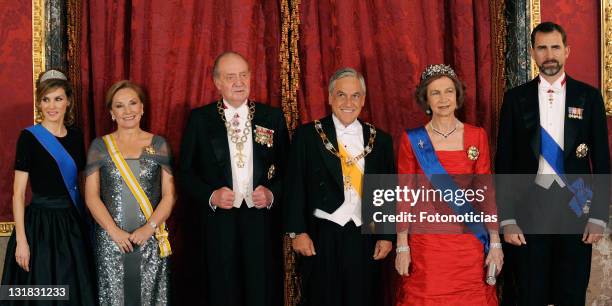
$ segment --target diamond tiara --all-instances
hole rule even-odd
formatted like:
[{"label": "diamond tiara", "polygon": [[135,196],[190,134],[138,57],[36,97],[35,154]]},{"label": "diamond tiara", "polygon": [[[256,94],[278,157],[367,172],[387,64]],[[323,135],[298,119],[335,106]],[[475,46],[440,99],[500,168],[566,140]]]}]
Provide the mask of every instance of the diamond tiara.
[{"label": "diamond tiara", "polygon": [[61,72],[57,70],[48,70],[41,76],[39,82],[41,83],[47,80],[54,79],[68,80],[67,79],[67,77]]},{"label": "diamond tiara", "polygon": [[434,65],[431,65],[426,68],[421,75],[421,81],[422,81],[435,76],[450,76],[454,78],[457,78],[457,76],[453,69],[448,65],[442,64],[438,64]]}]

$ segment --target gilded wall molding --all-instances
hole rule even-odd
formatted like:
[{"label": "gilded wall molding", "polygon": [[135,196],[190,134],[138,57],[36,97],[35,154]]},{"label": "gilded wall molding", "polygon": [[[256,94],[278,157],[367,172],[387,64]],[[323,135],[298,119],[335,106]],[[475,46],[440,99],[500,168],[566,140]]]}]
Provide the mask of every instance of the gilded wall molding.
[{"label": "gilded wall molding", "polygon": [[612,117],[612,0],[601,0],[601,31],[600,35],[601,39],[600,43],[601,47],[600,66],[601,64],[601,93],[603,97],[607,115]]},{"label": "gilded wall molding", "polygon": [[[35,91],[36,85],[36,81],[41,72],[45,69],[45,0],[32,0],[32,52],[33,86],[33,94]],[[35,122],[36,116],[35,99],[35,95],[33,95],[33,122]]]},{"label": "gilded wall molding", "polygon": [[[530,34],[536,26],[541,23],[541,11],[540,0],[529,0],[530,20]],[[531,59],[530,64],[531,69],[530,74],[531,72],[531,79],[535,78],[539,73],[537,65],[534,60]],[[531,44],[529,47],[531,48]]]}]

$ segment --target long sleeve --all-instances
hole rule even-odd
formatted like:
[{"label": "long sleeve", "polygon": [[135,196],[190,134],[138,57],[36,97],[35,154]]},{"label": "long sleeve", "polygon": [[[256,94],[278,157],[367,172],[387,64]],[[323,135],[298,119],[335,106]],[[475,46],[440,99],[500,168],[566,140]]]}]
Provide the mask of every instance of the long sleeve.
[{"label": "long sleeve", "polygon": [[287,172],[284,177],[285,179],[285,190],[283,204],[284,231],[288,233],[292,232],[297,233],[302,233],[307,232],[307,216],[306,205],[308,196],[306,182],[304,176],[306,175],[307,159],[305,136],[305,131],[303,127],[299,127],[294,135],[286,168]]},{"label": "long sleeve", "polygon": [[287,163],[287,158],[289,151],[289,138],[285,120],[281,111],[277,111],[278,119],[274,121],[278,123],[274,135],[275,155],[274,157],[276,170],[274,176],[270,181],[269,189],[272,191],[274,198],[280,201],[283,197],[283,179],[285,175]]},{"label": "long sleeve", "polygon": [[213,191],[212,187],[204,181],[204,180],[199,174],[194,171],[198,156],[199,140],[200,142],[205,135],[201,135],[201,121],[197,119],[195,111],[192,111],[188,120],[187,126],[182,140],[180,154],[181,166],[180,164],[179,178],[185,191],[194,199],[202,202],[198,203],[209,208],[208,201]]},{"label": "long sleeve", "polygon": [[[509,93],[505,93],[504,99],[501,110],[497,142],[497,147],[495,163],[496,177],[495,186],[512,186],[511,178],[509,174],[513,173],[514,161],[513,142],[514,138],[513,131],[513,122],[512,118],[513,114],[513,102]],[[497,207],[499,214],[499,221],[502,222],[509,220],[515,219],[515,198],[511,193],[513,192],[508,188],[501,188],[496,191]]]},{"label": "long sleeve", "polygon": [[608,139],[607,119],[605,115],[605,109],[602,97],[597,91],[593,90],[592,93],[593,98],[589,100],[595,105],[592,105],[591,132],[592,139],[590,139],[591,147],[591,172],[594,174],[592,208],[591,217],[608,223],[610,210],[609,202],[610,196],[610,155]]}]

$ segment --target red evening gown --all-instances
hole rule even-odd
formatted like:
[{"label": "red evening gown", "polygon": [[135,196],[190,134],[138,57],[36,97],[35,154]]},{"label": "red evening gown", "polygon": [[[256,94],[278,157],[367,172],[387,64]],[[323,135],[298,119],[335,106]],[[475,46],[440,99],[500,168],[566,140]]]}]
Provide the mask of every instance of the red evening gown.
[{"label": "red evening gown", "polygon": [[[409,276],[400,276],[397,297],[397,305],[459,305],[463,306],[498,305],[495,287],[485,284],[485,271],[484,264],[485,256],[482,243],[471,233],[462,234],[409,234],[409,241],[411,260],[409,271]],[[464,150],[458,151],[435,151],[441,164],[449,174],[490,174],[490,166],[488,140],[484,129],[464,123]],[[414,154],[408,137],[405,133],[401,140],[398,157],[398,174],[424,174]],[[467,155],[467,150],[471,145],[478,148],[480,154],[478,159],[474,161],[469,159]],[[454,226],[463,226],[458,223]]]}]

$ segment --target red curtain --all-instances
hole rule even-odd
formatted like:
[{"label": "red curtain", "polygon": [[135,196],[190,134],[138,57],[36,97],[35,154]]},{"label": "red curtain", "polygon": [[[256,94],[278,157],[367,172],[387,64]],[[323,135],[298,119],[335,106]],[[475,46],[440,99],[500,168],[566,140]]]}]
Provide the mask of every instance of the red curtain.
[{"label": "red curtain", "polygon": [[[169,141],[176,156],[188,114],[191,109],[208,103],[219,98],[212,80],[212,66],[217,55],[226,50],[234,50],[244,55],[249,62],[252,73],[251,97],[268,104],[280,106],[280,89],[279,72],[280,18],[278,2],[274,1],[240,0],[173,1],[125,0],[91,0],[82,2],[82,38],[80,46],[82,93],[81,125],[89,140],[113,131],[113,126],[103,101],[105,92],[114,82],[128,78],[145,87],[150,99],[145,105],[144,129],[163,136]],[[174,282],[173,295],[176,305],[193,305],[204,300],[202,290],[203,278],[198,265],[203,257],[200,252],[202,243],[200,229],[201,217],[195,203],[187,203],[180,199],[170,220],[171,240],[173,244],[172,273]]]},{"label": "red curtain", "polygon": [[12,205],[15,150],[18,137],[21,130],[33,124],[33,112],[34,108],[33,99],[32,55],[32,1],[18,1],[0,0],[0,86],[5,94],[4,100],[0,105],[0,113],[2,120],[0,120],[0,170],[0,222],[13,222]]},{"label": "red curtain", "polygon": [[366,105],[362,112],[362,118],[391,133],[396,140],[405,128],[415,127],[426,122],[427,118],[417,106],[414,94],[422,71],[429,64],[446,63],[452,66],[467,86],[465,104],[459,115],[465,121],[485,128],[488,133],[492,132],[493,103],[491,99],[492,81],[491,19],[490,6],[494,1],[450,0],[446,1],[382,0],[358,1],[325,0],[321,1],[303,1],[301,6],[300,55],[302,76],[298,100],[302,122],[311,121],[329,113],[327,83],[330,76],[337,69],[344,66],[352,66],[364,74],[367,87]]},{"label": "red curtain", "polygon": [[[462,120],[485,128],[489,135],[493,132],[494,110],[494,101],[492,101],[493,56],[491,36],[491,12],[495,10],[493,1],[450,0],[446,1],[381,0],[359,1],[322,0],[318,1],[303,1],[301,8],[301,22],[299,47],[302,74],[298,102],[302,122],[312,121],[329,113],[327,84],[330,76],[337,69],[344,66],[354,67],[364,74],[367,86],[366,105],[362,111],[361,118],[394,135],[396,147],[404,129],[418,126],[429,120],[418,107],[414,95],[422,71],[429,64],[445,63],[451,65],[467,87],[465,103],[459,115]],[[395,290],[394,253],[386,261],[386,296],[381,305],[393,305]]]}]

